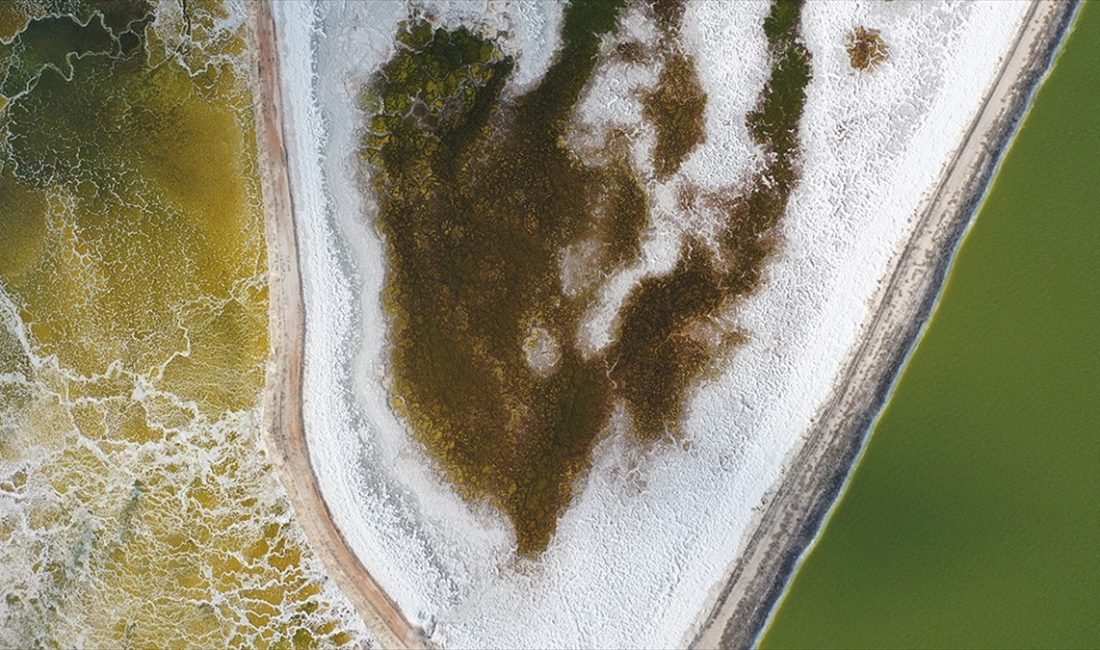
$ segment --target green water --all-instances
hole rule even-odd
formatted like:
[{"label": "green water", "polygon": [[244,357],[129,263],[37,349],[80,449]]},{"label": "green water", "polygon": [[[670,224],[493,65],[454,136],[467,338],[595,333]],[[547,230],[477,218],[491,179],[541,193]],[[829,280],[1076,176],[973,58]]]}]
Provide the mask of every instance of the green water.
[{"label": "green water", "polygon": [[1095,112],[1100,102],[1100,7],[1086,5],[1053,74],[1042,89],[958,257],[941,304],[877,428],[845,496],[800,572],[763,642],[763,647],[1100,647],[1100,379],[1100,243],[1100,125]]}]

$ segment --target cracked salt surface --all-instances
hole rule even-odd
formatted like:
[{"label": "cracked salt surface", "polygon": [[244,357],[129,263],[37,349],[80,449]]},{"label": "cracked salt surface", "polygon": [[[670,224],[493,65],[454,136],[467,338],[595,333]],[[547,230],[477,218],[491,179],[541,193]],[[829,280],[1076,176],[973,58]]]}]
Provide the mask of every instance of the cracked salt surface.
[{"label": "cracked salt surface", "polygon": [[[460,646],[671,646],[687,641],[754,524],[758,507],[800,441],[852,345],[892,254],[908,239],[918,208],[975,113],[1026,10],[1026,3],[808,3],[803,12],[803,36],[814,60],[802,129],[804,172],[781,227],[783,243],[767,267],[763,288],[740,305],[736,323],[749,334],[725,373],[700,388],[689,410],[685,439],[641,449],[619,434],[599,444],[591,471],[549,548],[537,562],[514,559],[512,533],[502,515],[464,502],[435,476],[430,463],[388,410],[384,386],[385,320],[379,300],[384,270],[383,250],[370,222],[375,208],[358,174],[359,89],[392,52],[397,23],[410,11],[403,3],[286,3],[275,3],[307,318],[304,411],[313,464],[336,521],[364,563],[415,624],[423,626],[437,643]],[[768,71],[762,21],[767,4],[696,2],[687,9],[684,37],[708,94],[707,139],[683,166],[687,179],[708,188],[745,178],[761,161],[743,124]],[[414,5],[443,24],[509,32],[504,48],[520,53],[517,84],[528,85],[545,71],[558,40],[561,6],[536,2],[429,3]],[[642,275],[670,267],[681,233],[670,210],[656,210],[644,249],[644,262],[604,284],[605,310],[592,315],[589,333],[595,345],[604,343],[619,300]],[[634,125],[641,115],[627,86],[645,79],[620,78],[610,64],[579,109],[580,120],[593,127],[606,118]],[[881,30],[892,57],[871,75],[852,71],[844,48],[848,32],[859,24]],[[660,205],[669,187],[648,186]],[[645,39],[644,24],[629,29]]]}]

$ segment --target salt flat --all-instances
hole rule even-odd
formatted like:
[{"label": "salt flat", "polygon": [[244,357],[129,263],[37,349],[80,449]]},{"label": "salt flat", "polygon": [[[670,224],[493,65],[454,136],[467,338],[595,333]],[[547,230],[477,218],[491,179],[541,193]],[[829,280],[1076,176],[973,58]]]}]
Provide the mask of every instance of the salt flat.
[{"label": "salt flat", "polygon": [[[402,3],[275,3],[286,108],[290,178],[296,214],[306,312],[306,342],[303,411],[314,469],[336,523],[360,558],[396,602],[435,642],[459,646],[664,646],[682,643],[691,633],[755,522],[760,505],[798,446],[854,343],[890,259],[911,236],[918,209],[977,111],[1027,10],[1027,3],[811,3],[803,10],[803,37],[814,59],[802,128],[803,178],[781,227],[783,243],[768,265],[763,288],[740,305],[736,320],[749,336],[721,377],[700,387],[689,411],[684,438],[643,449],[624,437],[611,436],[598,446],[592,471],[560,523],[551,547],[537,560],[516,560],[510,526],[497,512],[468,505],[436,477],[431,464],[390,412],[385,395],[385,321],[379,300],[385,266],[381,244],[371,224],[373,201],[363,194],[357,152],[362,122],[356,97],[372,72],[391,55],[397,24],[410,10]],[[708,95],[707,140],[686,163],[683,174],[700,185],[737,182],[760,163],[744,127],[745,113],[753,107],[769,63],[761,22],[768,5],[693,3],[685,16],[685,39]],[[509,33],[503,47],[520,55],[516,85],[528,84],[545,70],[557,42],[560,7],[546,3],[418,3],[443,23]],[[608,281],[603,307],[588,320],[592,344],[604,342],[620,298],[638,278],[669,268],[682,230],[671,210],[654,213],[641,264]],[[628,86],[646,81],[606,69],[580,107],[581,124],[636,123],[638,111]],[[851,70],[844,47],[848,32],[858,25],[879,29],[890,47],[890,60],[869,75]],[[654,183],[646,189],[657,198],[668,189]]]}]

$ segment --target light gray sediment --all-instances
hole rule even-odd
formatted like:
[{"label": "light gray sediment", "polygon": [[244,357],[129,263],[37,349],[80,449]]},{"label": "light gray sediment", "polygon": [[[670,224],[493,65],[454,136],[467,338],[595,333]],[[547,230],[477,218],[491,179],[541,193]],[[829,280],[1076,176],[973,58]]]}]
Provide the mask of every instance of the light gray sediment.
[{"label": "light gray sediment", "polygon": [[894,258],[877,291],[857,344],[851,351],[830,394],[817,413],[799,449],[787,461],[787,470],[771,493],[751,536],[731,567],[709,613],[691,639],[691,647],[749,648],[756,644],[782,598],[798,566],[820,532],[830,510],[838,500],[876,422],[937,303],[955,255],[984,198],[1001,162],[1077,13],[1080,2],[1034,1],[991,89],[919,217],[906,245]]}]

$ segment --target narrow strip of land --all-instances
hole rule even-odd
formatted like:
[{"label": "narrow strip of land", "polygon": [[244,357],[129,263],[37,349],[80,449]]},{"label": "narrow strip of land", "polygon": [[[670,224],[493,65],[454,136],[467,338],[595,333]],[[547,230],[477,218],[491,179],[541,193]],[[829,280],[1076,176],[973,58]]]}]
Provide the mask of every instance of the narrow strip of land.
[{"label": "narrow strip of land", "polygon": [[412,626],[362,563],[337,526],[324,499],[311,463],[303,419],[301,385],[303,368],[305,321],[294,212],[287,167],[275,27],[269,0],[249,5],[257,54],[256,119],[265,212],[269,276],[269,336],[272,348],[264,401],[266,443],[274,465],[291,501],[297,521],[328,572],[384,647],[389,648],[424,646],[419,630]]},{"label": "narrow strip of land", "polygon": [[953,255],[977,209],[999,161],[1006,150],[1074,14],[1076,3],[1051,0],[1034,0],[977,115],[943,173],[934,192],[920,208],[919,217],[906,246],[895,256],[878,290],[862,331],[827,399],[817,413],[798,452],[793,455],[745,545],[731,567],[713,605],[691,640],[693,647],[752,647],[841,491],[866,438],[938,299]]}]

